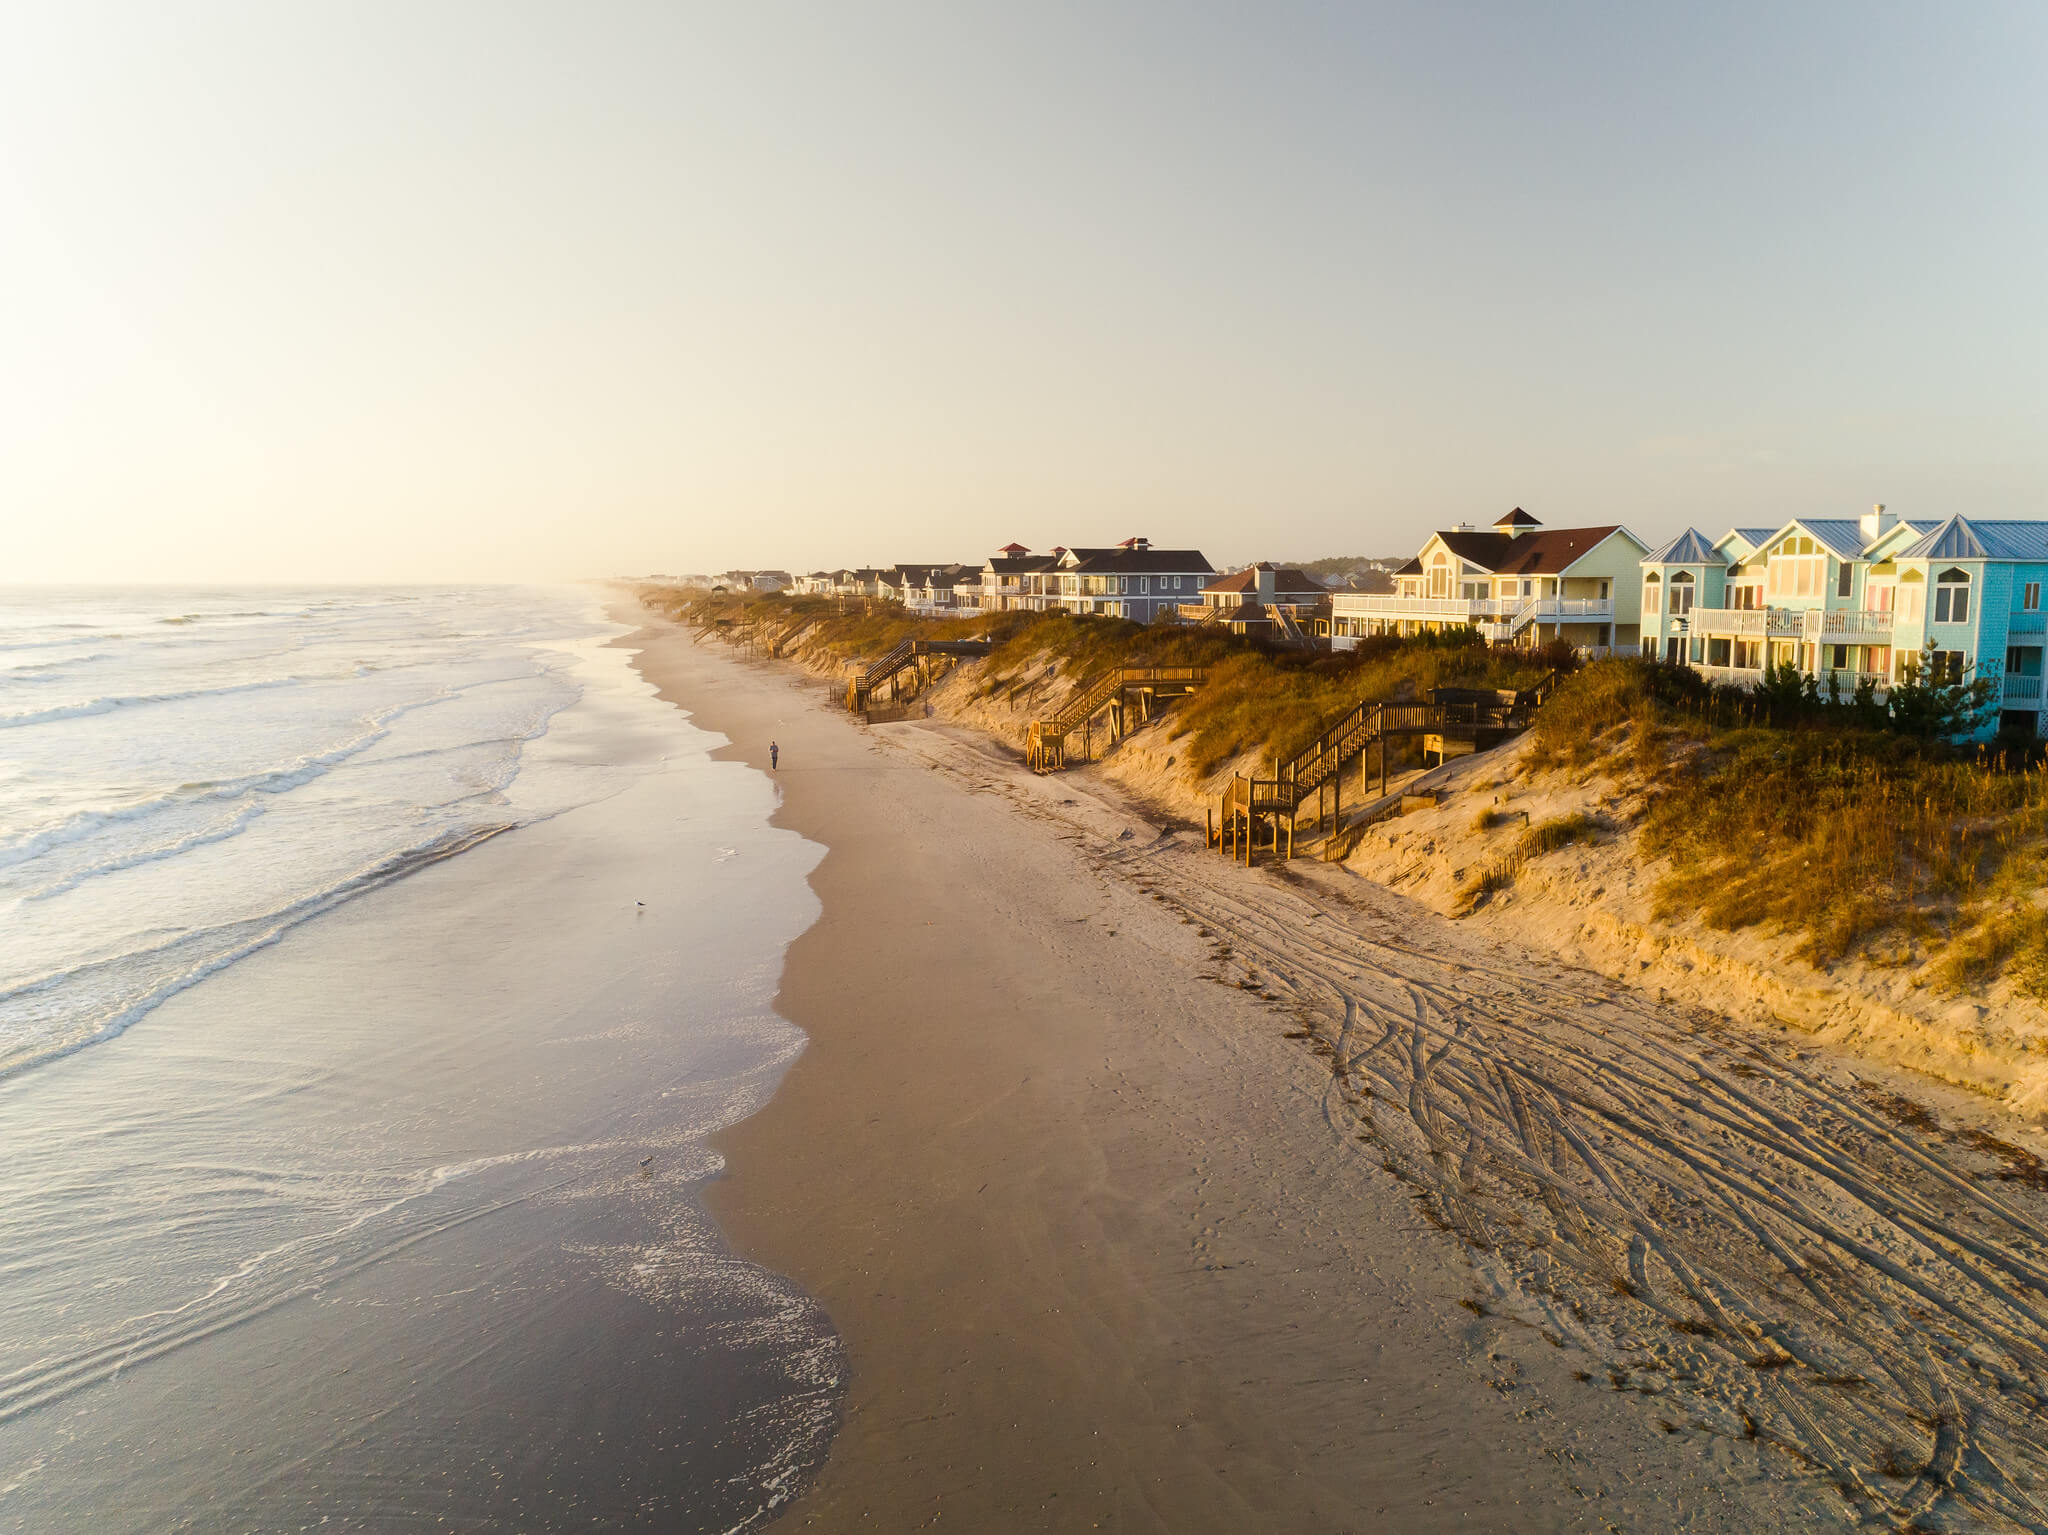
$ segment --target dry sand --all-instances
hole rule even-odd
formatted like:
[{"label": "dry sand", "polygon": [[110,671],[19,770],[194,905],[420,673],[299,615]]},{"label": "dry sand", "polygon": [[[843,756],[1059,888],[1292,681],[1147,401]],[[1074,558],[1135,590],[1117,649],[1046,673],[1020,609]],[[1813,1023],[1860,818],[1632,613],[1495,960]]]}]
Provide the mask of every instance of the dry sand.
[{"label": "dry sand", "polygon": [[[1545,1325],[1507,1267],[1474,1262],[1402,1143],[1359,1113],[1356,1069],[1332,1070],[1348,1036],[1329,1022],[1313,956],[1284,951],[1321,921],[1387,937],[1385,916],[1230,867],[1183,834],[1159,833],[1082,773],[1039,780],[965,732],[914,722],[863,730],[834,708],[821,681],[655,625],[633,639],[650,680],[764,771],[771,737],[782,745],[780,821],[830,849],[813,878],[824,915],[790,950],[778,1005],[812,1040],[767,1109],[721,1138],[730,1171],[710,1194],[714,1212],[740,1251],[800,1280],[841,1328],[853,1368],[844,1424],[825,1468],[786,1522],[820,1530],[1423,1531],[1734,1530],[1846,1520],[1854,1506],[1771,1439],[1653,1400],[1671,1381],[1612,1379],[1606,1332]],[[1351,1010],[1409,999],[1384,976]]]}]

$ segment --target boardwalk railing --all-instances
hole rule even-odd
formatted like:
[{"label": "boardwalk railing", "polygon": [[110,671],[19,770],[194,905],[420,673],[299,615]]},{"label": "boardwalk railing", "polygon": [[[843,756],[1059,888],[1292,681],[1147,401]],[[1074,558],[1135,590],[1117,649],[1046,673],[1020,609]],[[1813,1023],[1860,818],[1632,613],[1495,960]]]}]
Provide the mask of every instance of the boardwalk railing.
[{"label": "boardwalk railing", "polygon": [[[1319,823],[1326,815],[1332,825],[1342,825],[1342,768],[1377,745],[1380,795],[1387,794],[1387,742],[1392,737],[1423,736],[1425,760],[1432,750],[1440,763],[1520,729],[1555,689],[1559,675],[1553,671],[1533,688],[1522,690],[1433,689],[1428,701],[1362,702],[1330,725],[1317,739],[1278,767],[1272,779],[1235,775],[1221,797],[1218,820],[1210,829],[1210,841],[1249,864],[1255,832],[1261,817],[1271,821],[1273,846],[1291,855],[1300,807],[1313,795],[1319,797]],[[1363,793],[1370,783],[1362,772],[1360,788]]]},{"label": "boardwalk railing", "polygon": [[1110,735],[1112,742],[1124,733],[1125,695],[1136,693],[1143,717],[1149,717],[1151,703],[1158,698],[1189,693],[1207,681],[1207,668],[1192,666],[1111,668],[1090,678],[1052,717],[1032,722],[1027,736],[1027,760],[1033,771],[1043,775],[1066,767],[1069,737],[1078,732],[1084,735],[1083,757],[1093,757],[1092,731],[1094,718],[1106,709],[1111,712]]},{"label": "boardwalk railing", "polygon": [[993,643],[986,639],[938,640],[906,639],[862,671],[849,676],[845,704],[850,712],[868,713],[874,691],[888,682],[894,695],[894,681],[903,670],[931,656],[978,657],[988,655]]}]

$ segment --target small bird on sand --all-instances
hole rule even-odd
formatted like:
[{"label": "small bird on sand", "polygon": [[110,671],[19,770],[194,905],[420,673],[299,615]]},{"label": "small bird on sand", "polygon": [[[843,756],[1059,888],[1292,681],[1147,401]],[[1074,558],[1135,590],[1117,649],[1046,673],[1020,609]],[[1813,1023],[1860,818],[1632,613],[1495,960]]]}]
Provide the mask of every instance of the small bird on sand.
[{"label": "small bird on sand", "polygon": [[641,1159],[638,1165],[644,1168],[649,1166],[654,1159],[651,1154]]}]

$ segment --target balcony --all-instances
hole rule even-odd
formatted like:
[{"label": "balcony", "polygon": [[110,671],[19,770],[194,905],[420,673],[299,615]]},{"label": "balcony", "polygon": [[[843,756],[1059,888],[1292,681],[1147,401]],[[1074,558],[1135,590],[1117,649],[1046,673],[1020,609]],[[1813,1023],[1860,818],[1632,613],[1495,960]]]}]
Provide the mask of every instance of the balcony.
[{"label": "balcony", "polygon": [[1526,599],[1458,599],[1407,597],[1399,595],[1340,593],[1332,596],[1332,610],[1337,616],[1374,618],[1459,624],[1480,622],[1513,614]]},{"label": "balcony", "polygon": [[2009,673],[2004,677],[2003,696],[2006,704],[2030,704],[2038,706],[2043,696],[2043,678],[2039,675],[2022,675]]},{"label": "balcony", "polygon": [[1801,616],[1801,636],[1808,641],[1835,644],[1889,645],[1892,640],[1895,616],[1891,611],[1842,609],[1838,610],[1808,609]]},{"label": "balcony", "polygon": [[1696,607],[1680,617],[1688,619],[1688,632],[1697,636],[1732,637],[1793,637],[1802,633],[1802,616],[1794,610],[1776,607],[1757,609],[1713,609]]},{"label": "balcony", "polygon": [[1389,595],[1337,594],[1330,599],[1333,619],[1361,619],[1455,626],[1469,624],[1493,641],[1511,640],[1533,624],[1610,624],[1614,619],[1614,603],[1611,598],[1520,597],[1481,599],[1418,598]]}]

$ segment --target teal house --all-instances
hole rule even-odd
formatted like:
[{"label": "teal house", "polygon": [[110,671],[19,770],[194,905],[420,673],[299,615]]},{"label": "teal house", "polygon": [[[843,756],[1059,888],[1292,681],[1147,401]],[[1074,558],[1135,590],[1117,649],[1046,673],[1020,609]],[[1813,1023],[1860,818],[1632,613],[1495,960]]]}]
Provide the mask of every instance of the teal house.
[{"label": "teal house", "polygon": [[1641,646],[1644,654],[1688,666],[1719,682],[1751,686],[1769,665],[1789,665],[1846,695],[1867,679],[1881,692],[1896,683],[1930,639],[1944,675],[1997,678],[2001,689],[1999,729],[2041,735],[2044,584],[2048,584],[2048,522],[1950,517],[1939,522],[1899,520],[1880,506],[1859,519],[1797,519],[1778,527],[1733,527],[1714,540],[1691,528],[1641,559]]}]

